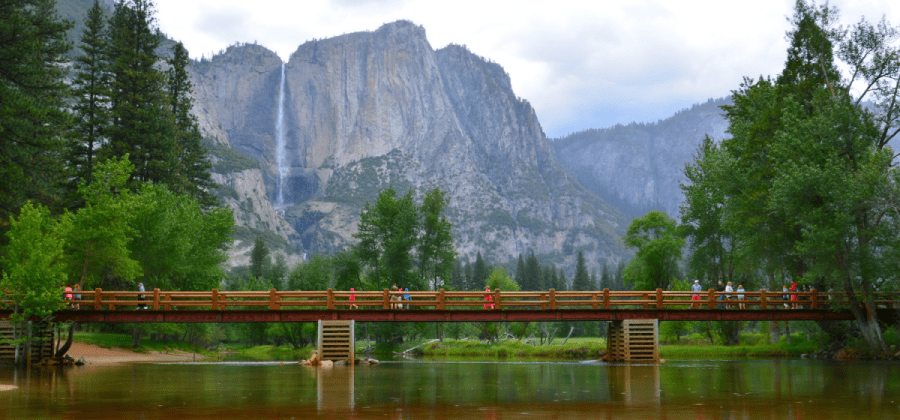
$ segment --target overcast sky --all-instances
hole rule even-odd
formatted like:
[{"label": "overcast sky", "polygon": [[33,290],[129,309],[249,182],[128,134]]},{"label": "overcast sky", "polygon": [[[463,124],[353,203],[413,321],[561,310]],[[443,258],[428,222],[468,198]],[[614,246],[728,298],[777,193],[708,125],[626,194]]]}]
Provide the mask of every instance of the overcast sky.
[{"label": "overcast sky", "polygon": [[[474,53],[501,64],[510,75],[515,93],[531,102],[548,137],[557,137],[585,129],[663,119],[693,104],[728,95],[745,76],[774,75],[782,70],[786,54],[785,30],[790,29],[785,17],[792,13],[793,0],[758,0],[753,2],[664,0],[586,1],[396,0],[156,0],[160,30],[184,43],[193,58],[208,57],[237,42],[256,42],[274,51],[285,60],[302,42],[354,32],[375,30],[383,24],[404,19],[424,26],[431,46],[436,50],[450,43],[466,45]],[[900,0],[833,0],[846,24],[858,22],[863,15],[872,23],[884,16],[895,24],[900,23]]]}]

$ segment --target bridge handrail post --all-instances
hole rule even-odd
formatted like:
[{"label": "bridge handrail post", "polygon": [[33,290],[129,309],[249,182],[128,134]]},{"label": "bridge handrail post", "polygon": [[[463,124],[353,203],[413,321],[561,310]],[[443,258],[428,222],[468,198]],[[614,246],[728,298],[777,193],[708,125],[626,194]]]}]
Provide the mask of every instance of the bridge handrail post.
[{"label": "bridge handrail post", "polygon": [[596,310],[597,308],[598,310],[598,294],[596,293],[592,293],[591,296],[592,309]]},{"label": "bridge handrail post", "polygon": [[641,298],[643,302],[643,309],[649,309],[649,305],[648,300],[649,300],[649,296],[647,293],[643,293]]},{"label": "bridge handrail post", "polygon": [[761,289],[760,292],[760,309],[765,310],[767,309],[767,292],[765,289]]},{"label": "bridge handrail post", "polygon": [[493,301],[494,299],[494,305],[492,305],[496,311],[500,309],[500,293],[501,291],[499,287],[494,291],[494,296]]},{"label": "bridge handrail post", "polygon": [[327,297],[326,301],[327,309],[329,310],[333,310],[334,308],[334,298],[333,289],[328,287],[327,292]]},{"label": "bridge handrail post", "polygon": [[383,295],[383,309],[386,309],[384,310],[390,309],[390,293],[388,288],[384,288]]},{"label": "bridge handrail post", "polygon": [[814,309],[818,309],[818,291],[814,288],[811,292],[811,308]]},{"label": "bridge handrail post", "polygon": [[164,310],[167,311],[171,310],[171,305],[172,299],[171,294],[167,294],[169,293],[165,294],[165,299]]},{"label": "bridge handrail post", "polygon": [[664,309],[663,292],[662,288],[657,288],[656,293],[656,298],[657,302],[656,305],[656,309],[659,310]]},{"label": "bridge handrail post", "polygon": [[280,305],[278,300],[278,296],[277,292],[275,288],[270,288],[269,310],[280,310]]},{"label": "bridge handrail post", "polygon": [[115,306],[116,296],[115,294],[111,294],[109,297],[108,301],[109,305],[109,310],[115,310],[116,308]]},{"label": "bridge handrail post", "polygon": [[100,310],[102,306],[102,289],[100,288],[95,288],[94,302],[94,310]]},{"label": "bridge handrail post", "polygon": [[609,310],[611,305],[610,304],[610,292],[608,288],[604,288],[603,293],[603,303],[604,309]]},{"label": "bridge handrail post", "polygon": [[549,306],[550,310],[555,310],[556,308],[556,292],[554,288],[550,288],[552,289],[549,289]]},{"label": "bridge handrail post", "polygon": [[539,299],[540,305],[540,309],[542,310],[546,310],[547,306],[548,298],[546,293],[540,293]]},{"label": "bridge handrail post", "polygon": [[158,288],[154,288],[153,299],[153,310],[159,310],[160,302],[160,289]]},{"label": "bridge handrail post", "polygon": [[211,304],[212,310],[219,310],[219,290],[215,287],[213,290],[212,288]]},{"label": "bridge handrail post", "polygon": [[437,305],[437,309],[440,310],[444,310],[445,308],[445,288],[440,288],[438,294]]},{"label": "bridge handrail post", "polygon": [[708,291],[708,309],[712,309],[715,308],[715,290],[711,288]]}]

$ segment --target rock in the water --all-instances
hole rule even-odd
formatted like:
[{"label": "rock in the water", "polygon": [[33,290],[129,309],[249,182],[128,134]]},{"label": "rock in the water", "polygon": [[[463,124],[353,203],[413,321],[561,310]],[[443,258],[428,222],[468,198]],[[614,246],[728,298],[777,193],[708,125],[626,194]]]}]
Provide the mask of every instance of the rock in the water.
[{"label": "rock in the water", "polygon": [[325,368],[329,368],[334,366],[334,364],[332,361],[328,360],[323,360],[319,362],[319,366]]}]

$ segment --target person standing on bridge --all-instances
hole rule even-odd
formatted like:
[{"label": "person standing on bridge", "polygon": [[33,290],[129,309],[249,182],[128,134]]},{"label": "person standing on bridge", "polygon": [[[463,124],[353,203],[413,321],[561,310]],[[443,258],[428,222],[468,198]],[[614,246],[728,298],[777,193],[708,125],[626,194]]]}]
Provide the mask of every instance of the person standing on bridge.
[{"label": "person standing on bridge", "polygon": [[358,309],[357,305],[355,303],[356,298],[355,293],[355,289],[351,287],[350,289],[351,293],[349,298],[350,304],[350,309]]},{"label": "person standing on bridge", "polygon": [[[725,290],[726,293],[729,293],[734,291],[732,284],[733,283],[729,281],[726,285]],[[726,294],[725,298],[728,302],[729,301],[733,298],[731,294]],[[726,308],[730,308],[730,303],[728,303],[726,307]]]},{"label": "person standing on bridge", "polygon": [[[141,292],[138,296],[138,301],[144,301],[146,298],[145,293],[144,295],[145,289],[143,283],[139,283],[138,286],[138,291]],[[147,309],[146,305],[142,303],[138,303],[137,309]]]},{"label": "person standing on bridge", "polygon": [[[701,295],[698,293],[702,291],[702,287],[700,284],[699,280],[695,279],[693,285],[691,286],[692,290],[694,293],[692,296],[692,301],[697,301],[701,300]],[[698,309],[699,307],[699,303],[695,303],[692,305],[692,309]]]},{"label": "person standing on bridge", "polygon": [[789,295],[787,294],[788,290],[787,286],[784,283],[782,287],[783,294],[784,293],[782,297],[785,302],[783,304],[784,308],[787,309],[789,308],[789,305],[787,301],[789,300]]},{"label": "person standing on bridge", "polygon": [[[791,305],[792,309],[796,309],[798,308],[797,299],[797,294],[791,294],[790,299],[792,303]],[[797,285],[796,280],[792,280],[791,286],[790,287],[790,291],[792,292],[796,292],[797,290]]]},{"label": "person standing on bridge", "polygon": [[489,302],[492,302],[492,295],[489,286],[486,286],[485,292],[485,300],[487,303],[485,304],[483,309],[494,309],[494,304]]},{"label": "person standing on bridge", "polygon": [[746,309],[746,303],[742,302],[745,300],[745,295],[742,293],[746,291],[745,290],[742,285],[738,285],[738,289],[737,290],[738,293],[737,297],[739,301],[741,301],[739,304],[739,309]]},{"label": "person standing on bridge", "polygon": [[68,301],[67,305],[70,309],[72,307],[73,293],[72,295],[73,288],[72,290],[71,284],[66,284],[64,297],[66,301]]},{"label": "person standing on bridge", "polygon": [[[725,290],[725,286],[721,280],[719,280],[716,287],[715,291],[717,292],[717,297],[716,299],[720,301],[724,300],[724,295],[722,294]],[[718,310],[719,309],[724,309],[725,306],[724,303],[719,303],[716,305]]]}]

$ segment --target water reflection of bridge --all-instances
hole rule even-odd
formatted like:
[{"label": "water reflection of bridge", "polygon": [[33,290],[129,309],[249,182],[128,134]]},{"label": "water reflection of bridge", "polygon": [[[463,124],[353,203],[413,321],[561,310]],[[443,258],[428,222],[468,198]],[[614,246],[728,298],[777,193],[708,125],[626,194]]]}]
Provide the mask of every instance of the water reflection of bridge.
[{"label": "water reflection of bridge", "polygon": [[[486,294],[482,292],[434,291],[392,292],[388,290],[347,292],[329,289],[325,291],[219,291],[162,291],[158,289],[145,293],[145,300],[138,299],[142,292],[104,290],[81,291],[82,299],[71,302],[80,305],[80,310],[59,310],[54,315],[54,320],[86,322],[311,322],[321,320],[354,320],[364,322],[438,322],[577,321],[613,321],[630,319],[787,321],[796,320],[849,320],[854,318],[846,307],[849,298],[842,293],[795,292],[787,293],[766,291],[742,292],[743,298],[738,301],[736,293],[710,291],[701,293],[670,291],[615,291],[559,292],[555,291],[517,292],[493,291],[489,293],[491,308],[486,306]],[[875,302],[880,318],[896,317],[894,293],[877,295]],[[393,309],[405,294],[412,298],[401,302],[406,309]],[[0,321],[8,318],[10,311],[0,310]],[[352,294],[359,309],[350,309]],[[146,310],[134,310],[139,305],[146,305]],[[701,300],[690,300],[697,294]]]}]

